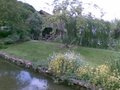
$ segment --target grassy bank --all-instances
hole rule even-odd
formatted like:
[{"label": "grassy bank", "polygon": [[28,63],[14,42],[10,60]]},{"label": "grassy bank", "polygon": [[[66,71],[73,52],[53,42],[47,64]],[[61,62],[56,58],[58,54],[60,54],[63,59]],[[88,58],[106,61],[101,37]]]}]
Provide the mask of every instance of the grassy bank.
[{"label": "grassy bank", "polygon": [[[22,58],[30,60],[33,62],[37,64],[47,64],[48,57],[54,53],[55,52],[64,52],[70,49],[62,48],[63,45],[58,43],[47,42],[41,41],[29,41],[27,42],[26,42],[18,44],[9,45],[7,49],[3,49],[2,51],[3,51],[16,56]],[[96,65],[105,63],[105,62],[110,60],[111,58],[115,58],[117,57],[119,53],[117,52],[112,51],[108,50],[98,49],[91,48],[81,47],[72,47],[71,50],[81,54],[85,59],[85,60],[91,64]]]},{"label": "grassy bank", "polygon": [[[96,86],[100,86],[104,88],[106,90],[118,90],[120,87],[120,56],[119,58],[120,53],[119,52],[111,51],[112,50],[99,49],[74,46],[68,49],[68,48],[62,47],[65,46],[59,43],[55,43],[42,41],[30,41],[26,42],[17,44],[14,44],[7,46],[8,48],[0,50],[8,54],[25,59],[30,60],[33,64],[38,65],[48,65],[48,71],[52,72],[55,75],[53,76],[62,77],[62,80],[68,80],[72,78],[76,78],[79,80],[87,81]],[[48,58],[52,61],[50,61],[48,64]],[[68,53],[68,50],[72,50],[70,51]],[[106,62],[110,62],[106,64],[105,64]],[[51,58],[49,58],[50,57],[51,55]]]},{"label": "grassy bank", "polygon": [[40,41],[29,41],[27,42],[26,42],[18,44],[9,45],[7,49],[2,49],[2,51],[6,52],[12,55],[14,55],[21,58],[29,60],[35,63],[36,64],[46,64],[49,56],[51,54],[54,52],[61,52],[66,50],[59,48],[59,45],[61,44],[48,42]]}]

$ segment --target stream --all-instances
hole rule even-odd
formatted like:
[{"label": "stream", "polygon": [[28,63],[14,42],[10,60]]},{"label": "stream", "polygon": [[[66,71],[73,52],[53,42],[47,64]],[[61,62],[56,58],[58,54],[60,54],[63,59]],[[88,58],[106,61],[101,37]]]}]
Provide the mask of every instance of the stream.
[{"label": "stream", "polygon": [[34,72],[30,72],[30,71],[19,67],[13,64],[9,63],[4,60],[1,60],[0,58],[0,90],[74,90],[74,89],[68,86],[55,84],[51,79],[41,75],[33,73]]}]

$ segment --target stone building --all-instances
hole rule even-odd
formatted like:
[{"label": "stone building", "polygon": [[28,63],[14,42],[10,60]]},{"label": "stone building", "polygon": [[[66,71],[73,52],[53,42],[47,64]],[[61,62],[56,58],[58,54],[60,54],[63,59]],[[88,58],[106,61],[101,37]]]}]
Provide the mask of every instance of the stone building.
[{"label": "stone building", "polygon": [[[49,40],[53,40],[57,38],[63,38],[63,37],[65,33],[65,24],[61,22],[57,23],[58,24],[54,23],[53,23],[45,21],[46,23],[47,24],[43,27],[42,34],[42,39]],[[50,16],[52,16],[52,15],[42,10],[41,11],[40,9],[39,14],[45,18],[45,19]]]}]

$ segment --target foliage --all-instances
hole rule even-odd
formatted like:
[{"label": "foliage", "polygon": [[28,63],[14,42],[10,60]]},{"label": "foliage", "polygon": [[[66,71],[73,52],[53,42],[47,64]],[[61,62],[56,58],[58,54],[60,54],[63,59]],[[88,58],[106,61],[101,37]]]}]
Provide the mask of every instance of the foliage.
[{"label": "foliage", "polygon": [[111,29],[112,27],[111,35],[110,40],[111,38],[110,48],[114,49],[115,50],[119,51],[120,47],[120,20],[115,19],[115,20],[111,22]]},{"label": "foliage", "polygon": [[60,53],[54,54],[50,57],[50,61],[49,66],[48,66],[50,71],[54,73],[52,74],[55,74],[57,76],[69,76],[67,75],[71,76],[69,75],[74,74],[74,72],[78,67],[79,66],[85,64],[85,62],[81,56],[76,54],[73,52],[69,52],[71,51],[64,53]]},{"label": "foliage", "polygon": [[106,90],[116,90],[120,89],[120,74],[118,73],[111,72],[109,65],[102,64],[104,65],[99,65],[99,66],[92,68],[94,67],[87,66],[79,67],[76,72],[76,74],[80,79],[89,81],[90,82],[98,86],[100,86],[104,88]]},{"label": "foliage", "polygon": [[67,34],[65,35],[68,35],[63,38],[62,36],[63,43],[71,44],[75,43],[77,39],[76,34],[77,34],[76,25],[76,18],[79,14],[80,16],[82,12],[82,3],[77,0],[72,0],[70,1],[66,0],[61,2],[58,0],[54,0],[54,11],[53,9],[54,17],[56,17],[52,19],[54,19],[58,22],[55,23],[62,22],[64,26],[65,27],[61,29],[65,29],[64,28],[67,30]]},{"label": "foliage", "polygon": [[11,34],[13,35],[9,35],[6,39],[5,37],[4,42],[6,44],[12,44],[18,41],[20,37],[16,34]]},{"label": "foliage", "polygon": [[0,49],[6,49],[7,47],[7,45],[6,47],[3,41],[0,41]]},{"label": "foliage", "polygon": [[11,34],[10,29],[10,27],[5,26],[1,26],[0,29],[0,38],[2,38],[6,37]]},{"label": "foliage", "polygon": [[17,2],[21,5],[21,6],[27,10],[28,10],[27,13],[28,11],[33,13],[37,11],[33,8],[34,7],[26,3],[24,3],[20,1]]},{"label": "foliage", "polygon": [[[56,29],[62,31],[60,37],[61,41],[65,44],[71,44],[85,46],[89,47],[102,48],[114,48],[118,49],[119,48],[119,44],[117,42],[119,41],[119,37],[120,29],[119,31],[120,25],[120,21],[118,20],[114,20],[113,22],[103,21],[105,20],[95,18],[91,13],[85,15],[85,14],[82,13],[84,12],[83,3],[78,0],[61,0],[63,1],[58,0],[54,0],[53,4],[54,8],[53,11],[53,15],[48,14],[48,16],[41,16],[31,5],[15,0],[9,0],[11,1],[4,0],[0,0],[0,38],[6,38],[14,34],[18,35],[19,39],[19,41],[25,41],[30,39],[34,39],[37,40],[41,39],[41,33],[43,28],[50,26],[53,28],[54,34]],[[99,8],[96,4],[94,8]]]},{"label": "foliage", "polygon": [[94,19],[87,17],[89,18],[86,18],[86,24],[84,24],[85,22],[85,20],[83,24],[85,26],[79,27],[80,29],[79,35],[80,35],[79,39],[82,46],[96,47],[99,48],[107,48],[110,41],[109,42],[110,30],[111,30],[110,27],[110,23],[108,22],[103,21],[103,20]]},{"label": "foliage", "polygon": [[92,78],[91,71],[93,71],[93,68],[89,67],[91,66],[86,65],[78,68],[77,69],[75,73],[78,78],[82,80],[90,80],[88,79]]},{"label": "foliage", "polygon": [[120,38],[120,21],[118,20],[114,20],[114,23],[113,24],[114,26],[113,31],[114,29],[113,34],[113,38],[118,39]]},{"label": "foliage", "polygon": [[[5,43],[15,43],[17,41],[23,41],[30,40],[31,36],[31,33],[35,34],[34,36],[38,37],[39,32],[38,28],[41,29],[41,24],[42,24],[40,20],[41,20],[39,15],[35,13],[36,11],[31,5],[24,3],[21,2],[16,0],[9,0],[11,1],[5,0],[0,0],[0,38],[6,38]],[[14,37],[18,37],[20,38],[15,38],[19,40],[14,40],[13,41]],[[32,32],[32,30],[37,32],[33,33],[35,32]],[[29,23],[33,22],[32,23],[32,24]]]},{"label": "foliage", "polygon": [[28,18],[26,22],[27,22],[27,23],[30,28],[30,33],[31,39],[35,40],[39,40],[41,36],[42,28],[42,22],[43,24],[42,20],[42,16],[40,16],[40,14],[36,12],[34,13]]},{"label": "foliage", "polygon": [[[84,80],[101,87],[107,90],[116,90],[120,89],[120,74],[118,70],[119,68],[118,62],[114,61],[117,62],[112,66],[109,64],[105,64],[99,65],[95,67],[93,67],[84,62],[83,59],[81,59],[77,58],[75,59],[79,61],[76,63],[80,63],[76,65],[77,64],[73,62],[74,60],[72,62],[73,57],[75,60],[74,56],[77,56],[74,53],[68,52],[67,53],[68,56],[66,58],[66,53],[63,53],[53,54],[53,56],[51,56],[50,60],[51,60],[49,64],[49,70],[54,74],[58,76],[70,77],[77,76],[75,77],[81,80]],[[113,67],[117,66],[116,67],[116,68]],[[82,65],[79,65],[80,64]]]},{"label": "foliage", "polygon": [[111,59],[108,63],[112,71],[116,71],[120,73],[120,57],[119,56],[114,59]]},{"label": "foliage", "polygon": [[[104,88],[105,86],[105,90],[115,90],[118,88],[120,88],[120,78],[120,73],[118,72],[120,64],[116,64],[120,62],[119,61],[119,52],[117,52],[109,50],[98,49],[82,47],[76,47],[71,49],[75,52],[71,53],[72,52],[67,53],[68,54],[66,57],[66,53],[63,53],[67,51],[66,49],[58,48],[61,44],[57,43],[46,42],[42,41],[30,41],[26,42],[18,44],[9,45],[7,49],[2,49],[2,51],[16,56],[22,58],[29,60],[35,64],[36,65],[46,65],[46,66],[51,63],[52,63],[51,67],[56,69],[56,67],[61,66],[57,63],[59,62],[54,62],[58,64],[53,66],[54,63],[51,62],[56,61],[57,61],[61,59],[60,57],[62,56],[62,60],[65,61],[66,60],[68,61],[64,64],[63,65],[71,68],[67,70],[64,68],[62,73],[57,73],[57,75],[67,75],[64,77],[75,77],[81,80],[85,80],[94,84],[103,86]],[[68,65],[69,61],[77,61],[77,66],[80,62],[80,64],[83,64],[79,66],[81,67],[74,67],[78,69],[74,69]],[[53,55],[49,57],[50,61],[46,59],[50,56],[49,55]],[[116,63],[115,63],[114,59],[118,60]],[[106,64],[103,63],[106,63],[106,61],[110,62]],[[54,52],[56,53],[52,54],[54,50]],[[73,59],[73,57],[76,57],[76,58]],[[80,55],[78,54],[76,53],[80,53]],[[88,64],[90,65],[86,65],[86,63]],[[58,69],[62,71],[60,68]],[[72,69],[74,70],[72,73]],[[72,57],[72,59],[71,60],[70,58]],[[62,52],[61,53],[57,53],[60,52]],[[69,58],[70,59],[70,60],[67,59]],[[61,74],[64,73],[66,74]],[[73,65],[72,63],[71,65]],[[54,72],[56,72],[55,70]]]},{"label": "foliage", "polygon": [[111,26],[110,22],[105,21],[101,19],[96,19],[98,18],[93,17],[91,13],[87,15],[84,15],[83,12],[84,10],[82,5],[84,4],[78,0],[61,0],[63,1],[58,0],[54,0],[53,5],[54,7],[53,12],[54,14],[50,16],[46,17],[45,17],[49,24],[53,23],[54,24],[58,27],[55,28],[58,28],[63,31],[66,32],[61,35],[61,39],[64,44],[69,44],[80,45],[89,47],[104,48],[108,48],[110,41],[110,36]]}]

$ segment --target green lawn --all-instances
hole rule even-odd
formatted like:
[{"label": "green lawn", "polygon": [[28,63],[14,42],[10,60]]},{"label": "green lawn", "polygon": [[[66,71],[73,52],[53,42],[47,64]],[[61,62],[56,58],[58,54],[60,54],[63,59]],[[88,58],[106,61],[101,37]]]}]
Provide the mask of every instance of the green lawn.
[{"label": "green lawn", "polygon": [[[61,48],[62,44],[49,42],[41,41],[29,41],[27,42],[26,42],[18,44],[9,45],[7,49],[4,49],[0,50],[16,56],[22,58],[29,60],[30,60],[36,64],[44,64],[42,65],[46,64],[49,56],[53,54],[51,53],[58,52],[64,52],[68,50],[69,49]],[[87,61],[91,64],[95,65],[105,63],[105,62],[110,60],[112,58],[117,58],[117,57],[120,53],[113,51],[101,49],[88,48],[84,47],[74,47],[70,50],[72,50],[76,52],[81,54],[85,59]]]},{"label": "green lawn", "polygon": [[118,57],[120,54],[119,52],[112,51],[110,50],[101,49],[89,48],[83,47],[79,47],[75,49],[74,50],[79,53],[83,56],[84,56],[86,60],[92,64],[102,64],[108,62],[110,61],[108,60],[112,60],[118,58]]}]

